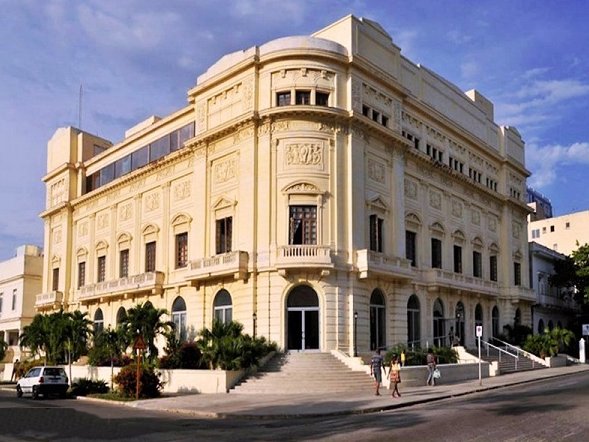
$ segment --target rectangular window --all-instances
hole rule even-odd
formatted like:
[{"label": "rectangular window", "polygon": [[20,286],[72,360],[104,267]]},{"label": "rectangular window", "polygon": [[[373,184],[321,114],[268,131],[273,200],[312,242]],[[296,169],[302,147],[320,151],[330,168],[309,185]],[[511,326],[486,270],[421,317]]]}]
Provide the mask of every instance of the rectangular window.
[{"label": "rectangular window", "polygon": [[457,245],[454,245],[454,272],[457,273],[462,273],[462,247]]},{"label": "rectangular window", "polygon": [[369,221],[370,237],[370,250],[377,252],[383,252],[383,224],[384,220],[380,218],[376,215],[370,215]]},{"label": "rectangular window", "polygon": [[86,275],[85,276],[86,270],[86,263],[84,262],[79,262],[78,265],[78,282],[77,287],[79,288],[84,286],[85,285],[85,281]]},{"label": "rectangular window", "polygon": [[416,233],[411,231],[406,230],[406,259],[410,260],[413,267],[416,267]]},{"label": "rectangular window", "polygon": [[106,256],[102,256],[98,257],[97,264],[97,282],[103,282],[105,281],[106,271]]},{"label": "rectangular window", "polygon": [[309,91],[296,91],[295,96],[296,104],[299,105],[310,105],[311,103],[311,99],[310,101],[311,96],[311,92]]},{"label": "rectangular window", "polygon": [[566,222],[565,224],[565,228],[568,229],[570,228],[570,222]]},{"label": "rectangular window", "polygon": [[113,163],[103,167],[100,171],[100,185],[103,186],[114,180],[115,171],[115,167],[114,163]]},{"label": "rectangular window", "polygon": [[135,170],[144,166],[148,164],[149,160],[149,150],[147,146],[136,151],[131,154],[132,160],[132,170]]},{"label": "rectangular window", "polygon": [[442,244],[441,240],[435,238],[431,238],[431,264],[432,268],[442,268]]},{"label": "rectangular window", "polygon": [[169,134],[163,137],[150,144],[150,162],[161,158],[170,153],[170,139]]},{"label": "rectangular window", "polygon": [[489,259],[490,276],[490,280],[492,281],[496,281],[498,280],[497,261],[497,257],[496,255],[492,255]]},{"label": "rectangular window", "polygon": [[550,227],[550,232],[554,232],[555,231],[555,227],[556,226],[552,225]]},{"label": "rectangular window", "polygon": [[482,257],[481,253],[477,251],[473,251],[473,276],[476,277],[481,278],[482,276]]},{"label": "rectangular window", "polygon": [[129,261],[129,250],[127,249],[123,249],[125,250],[120,250],[119,255],[119,278],[124,278],[128,277]]},{"label": "rectangular window", "polygon": [[317,92],[316,93],[315,101],[317,106],[328,106],[329,98],[329,93]]},{"label": "rectangular window", "polygon": [[289,206],[289,244],[294,245],[310,244],[312,245],[317,244],[317,206],[302,205],[298,206]]},{"label": "rectangular window", "polygon": [[381,119],[381,123],[383,126],[388,127],[388,125],[389,117],[388,117],[384,115],[382,115]]},{"label": "rectangular window", "polygon": [[13,311],[16,310],[16,305],[17,293],[17,289],[13,289],[12,296],[12,309]]},{"label": "rectangular window", "polygon": [[379,122],[380,117],[380,113],[377,111],[373,110],[372,113],[372,120],[376,122]]},{"label": "rectangular window", "polygon": [[514,262],[514,285],[519,286],[521,285],[521,264],[518,262]]},{"label": "rectangular window", "polygon": [[59,268],[54,268],[52,272],[52,290],[54,291],[58,291],[59,285]]},{"label": "rectangular window", "polygon": [[370,116],[370,108],[368,106],[364,105],[362,107],[362,115],[368,117]]},{"label": "rectangular window", "polygon": [[176,235],[175,240],[176,249],[175,252],[175,267],[178,268],[186,267],[188,263],[188,233],[184,232]]},{"label": "rectangular window", "polygon": [[157,242],[153,241],[145,244],[145,272],[154,272],[156,268],[156,243]]},{"label": "rectangular window", "polygon": [[291,104],[291,95],[290,91],[288,92],[281,92],[277,93],[277,106],[287,106]]},{"label": "rectangular window", "polygon": [[115,162],[115,178],[118,178],[126,174],[131,172],[131,155],[128,155],[120,159]]},{"label": "rectangular window", "polygon": [[2,312],[3,306],[3,293],[0,293],[0,313]]},{"label": "rectangular window", "polygon": [[232,217],[225,217],[227,218],[220,219],[216,221],[216,254],[229,253],[232,249]]}]

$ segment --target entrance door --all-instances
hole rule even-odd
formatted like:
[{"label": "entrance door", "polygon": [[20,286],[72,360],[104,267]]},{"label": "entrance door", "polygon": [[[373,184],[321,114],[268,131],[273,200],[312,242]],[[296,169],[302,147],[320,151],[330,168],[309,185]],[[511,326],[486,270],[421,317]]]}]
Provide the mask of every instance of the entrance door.
[{"label": "entrance door", "polygon": [[319,350],[319,312],[318,299],[314,290],[307,286],[299,286],[292,291],[287,300],[287,346],[289,350]]}]

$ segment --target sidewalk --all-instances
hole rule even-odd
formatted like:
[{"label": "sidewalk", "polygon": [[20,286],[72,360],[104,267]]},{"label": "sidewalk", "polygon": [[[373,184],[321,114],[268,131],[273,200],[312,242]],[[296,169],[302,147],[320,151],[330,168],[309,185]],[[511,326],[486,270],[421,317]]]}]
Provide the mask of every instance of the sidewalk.
[{"label": "sidewalk", "polygon": [[137,401],[125,405],[142,409],[172,412],[212,418],[236,417],[251,418],[319,417],[324,416],[370,413],[393,409],[515,385],[583,372],[589,372],[589,365],[575,365],[573,366],[527,371],[482,379],[482,386],[478,380],[449,385],[440,384],[434,387],[427,386],[403,388],[400,384],[401,398],[392,398],[387,388],[381,388],[381,396],[375,396],[371,390],[359,395],[357,393],[341,394],[337,397],[327,397],[315,394],[278,395],[246,394],[231,393],[227,394],[207,394],[189,395]]}]

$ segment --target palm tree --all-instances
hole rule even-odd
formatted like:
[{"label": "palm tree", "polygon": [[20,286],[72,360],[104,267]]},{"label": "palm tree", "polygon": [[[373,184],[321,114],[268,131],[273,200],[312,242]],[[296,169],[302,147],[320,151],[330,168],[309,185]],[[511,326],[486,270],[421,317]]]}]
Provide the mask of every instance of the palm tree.
[{"label": "palm tree", "polygon": [[142,305],[138,305],[128,310],[126,316],[123,320],[122,325],[128,337],[134,340],[141,336],[146,343],[149,353],[149,358],[153,360],[157,358],[158,350],[155,344],[155,340],[158,335],[162,335],[174,327],[173,322],[163,320],[162,316],[169,314],[166,309],[157,309],[148,301]]},{"label": "palm tree", "polygon": [[20,337],[20,348],[28,347],[33,354],[37,354],[40,357],[44,355],[46,359],[47,364],[54,364],[63,353],[64,347],[64,330],[66,326],[65,313],[61,311],[47,315],[37,314],[29,325],[23,328],[23,332]]},{"label": "palm tree", "polygon": [[72,362],[87,352],[88,346],[88,340],[92,333],[92,322],[87,318],[88,314],[87,312],[82,313],[78,310],[65,314],[65,319],[66,323],[64,332],[65,344],[65,349],[67,353],[67,357],[69,368],[69,379],[72,380],[71,369]]},{"label": "palm tree", "polygon": [[113,389],[114,367],[114,359],[120,357],[129,344],[128,340],[123,329],[120,326],[113,330],[109,328],[100,333],[96,338],[95,345],[103,347],[109,356],[111,367],[111,377],[110,388]]}]

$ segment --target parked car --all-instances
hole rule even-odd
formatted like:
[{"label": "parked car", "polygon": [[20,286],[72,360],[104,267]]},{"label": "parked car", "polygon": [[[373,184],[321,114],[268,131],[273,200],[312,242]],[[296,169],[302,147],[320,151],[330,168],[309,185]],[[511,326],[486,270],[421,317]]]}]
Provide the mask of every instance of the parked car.
[{"label": "parked car", "polygon": [[52,394],[58,395],[63,398],[66,394],[67,390],[69,386],[68,382],[68,378],[64,369],[60,367],[38,366],[30,369],[23,377],[18,380],[16,387],[17,397],[21,397],[25,394],[30,394],[34,400],[41,395],[46,397]]}]

